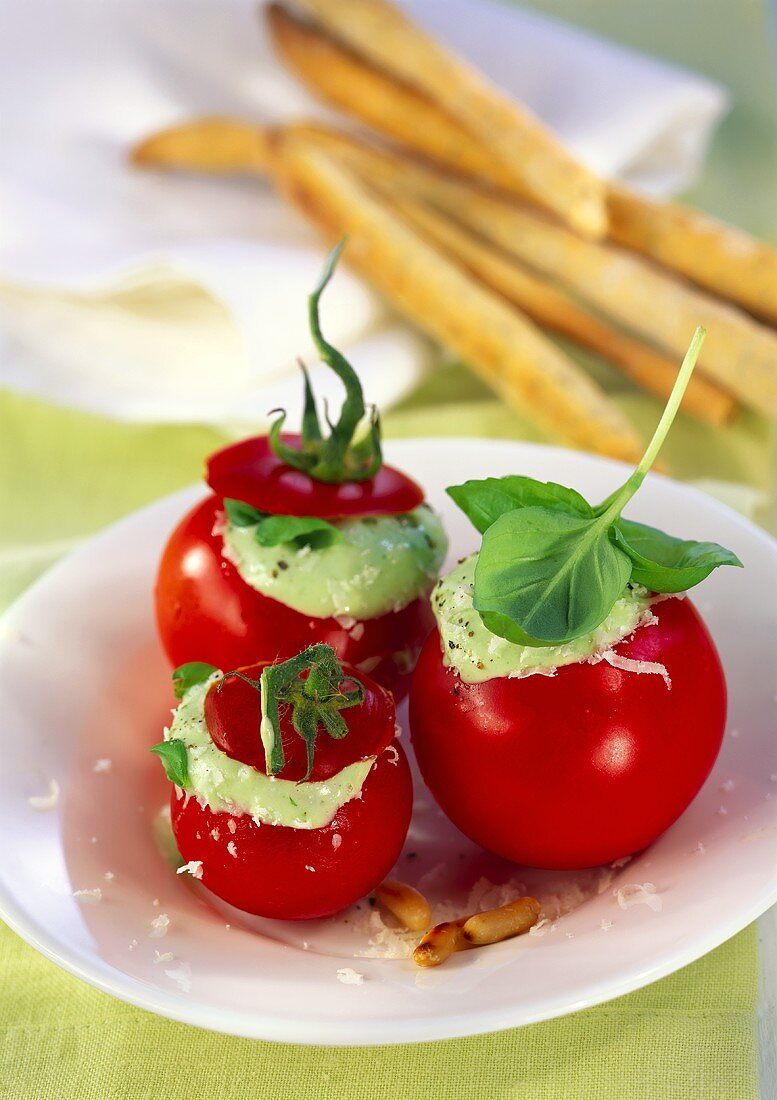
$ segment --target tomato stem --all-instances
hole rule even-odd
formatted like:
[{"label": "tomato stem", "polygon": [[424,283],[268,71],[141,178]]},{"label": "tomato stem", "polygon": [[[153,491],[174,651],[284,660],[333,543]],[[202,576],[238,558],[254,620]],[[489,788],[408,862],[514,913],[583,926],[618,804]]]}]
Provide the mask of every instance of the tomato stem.
[{"label": "tomato stem", "polygon": [[[286,415],[284,410],[275,410],[279,415],[270,428],[269,436],[271,448],[286,464],[303,471],[316,480],[328,483],[341,483],[345,481],[363,481],[375,476],[382,463],[380,420],[374,407],[367,413],[361,383],[354,369],[341,353],[325,340],[321,330],[319,312],[320,297],[331,279],[347,239],[343,238],[329,255],[318,284],[308,298],[308,309],[310,329],[320,357],[337,375],[343,383],[346,394],[338,420],[334,424],[326,417],[330,432],[328,437],[323,436],[308,371],[300,360],[304,378],[304,407],[302,423],[302,445],[299,450],[290,446],[280,437]],[[367,430],[355,444],[354,437],[367,417]]]}]

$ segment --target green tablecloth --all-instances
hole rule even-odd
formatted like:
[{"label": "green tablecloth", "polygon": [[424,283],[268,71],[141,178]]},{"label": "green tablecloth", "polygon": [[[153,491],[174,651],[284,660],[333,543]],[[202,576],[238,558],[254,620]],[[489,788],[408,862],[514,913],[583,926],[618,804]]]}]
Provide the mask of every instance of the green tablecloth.
[{"label": "green tablecloth", "polygon": [[[642,991],[572,1017],[486,1037],[409,1047],[333,1050],[270,1045],[199,1032],[118,1003],[53,967],[4,928],[0,928],[0,1097],[93,1100],[140,1097],[273,1100],[432,1097],[441,1100],[548,1100],[664,1097],[673,1100],[747,1100],[757,1095],[756,1041],[757,943],[752,927],[700,961]],[[205,428],[130,427],[48,407],[32,400],[0,393],[0,609],[60,554],[107,522],[194,479],[206,453],[222,442],[218,434]],[[733,90],[737,106],[714,144],[708,173],[693,195],[699,204],[768,237],[777,238],[772,186],[777,166],[777,114],[772,96],[773,62],[765,5],[756,0],[661,0],[638,6],[607,0],[537,0],[534,6],[722,79]],[[387,417],[388,435],[474,434],[536,438],[459,368],[450,367],[434,376],[410,402]],[[678,476],[740,482],[767,490],[772,470],[771,431],[747,417],[732,431],[721,433],[680,422],[665,453]],[[645,427],[655,418],[655,406],[624,391],[619,398]]]}]

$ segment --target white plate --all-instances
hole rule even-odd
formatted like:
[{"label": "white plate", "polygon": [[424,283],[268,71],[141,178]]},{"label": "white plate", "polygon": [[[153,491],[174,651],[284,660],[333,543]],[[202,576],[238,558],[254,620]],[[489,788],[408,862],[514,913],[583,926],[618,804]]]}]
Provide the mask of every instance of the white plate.
[{"label": "white plate", "polygon": [[[572,910],[538,934],[456,957],[437,971],[420,972],[407,960],[354,957],[366,948],[365,911],[304,925],[242,920],[208,905],[199,885],[172,873],[152,838],[152,821],[167,792],[159,763],[145,750],[158,739],[170,705],[169,672],[155,639],[150,590],[160,548],[178,517],[202,492],[196,488],[171,496],[115,525],[54,568],[21,599],[4,619],[0,656],[0,694],[4,745],[0,784],[0,911],[9,924],[44,955],[102,990],[165,1016],[233,1034],[288,1042],[363,1044],[426,1040],[486,1032],[556,1016],[626,993],[690,963],[752,921],[777,899],[777,676],[774,640],[777,635],[777,545],[751,524],[706,496],[661,477],[649,477],[630,514],[681,535],[720,541],[741,555],[745,570],[719,570],[696,594],[720,650],[730,686],[730,720],[721,757],[704,789],[680,821],[647,851],[616,871],[526,874],[487,856],[459,835],[419,789],[413,825],[400,874],[464,905],[469,887],[483,875],[496,882],[523,879],[550,903],[559,890]],[[421,476],[433,504],[443,512],[451,537],[451,561],[474,547],[477,536],[444,494],[445,484],[468,477],[519,472],[572,485],[598,500],[624,479],[625,466],[555,448],[470,440],[397,442],[386,447],[389,460]],[[613,892],[618,885],[653,882],[663,905],[660,913],[641,903],[622,911]],[[44,812],[31,808],[27,797],[44,793],[53,777],[62,789],[56,806]],[[165,938],[149,938],[150,921],[163,912],[171,919]],[[343,985],[336,971],[349,966],[364,976],[363,984]],[[99,887],[104,895],[99,904],[73,898],[73,891]],[[92,770],[100,757],[112,760],[110,771]],[[155,952],[172,953],[175,959],[155,961]]]}]

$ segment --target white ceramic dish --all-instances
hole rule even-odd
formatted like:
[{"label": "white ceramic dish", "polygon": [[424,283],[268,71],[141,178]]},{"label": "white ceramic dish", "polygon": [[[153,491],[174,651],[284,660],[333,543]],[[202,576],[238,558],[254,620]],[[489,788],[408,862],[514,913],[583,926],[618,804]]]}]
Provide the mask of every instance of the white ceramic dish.
[{"label": "white ceramic dish", "polygon": [[[161,856],[152,835],[152,821],[167,793],[160,766],[145,749],[158,739],[170,706],[169,671],[155,640],[150,592],[159,551],[171,527],[202,490],[185,490],[123,520],[55,567],[22,598],[3,620],[0,660],[3,766],[0,772],[0,914],[19,934],[54,962],[106,992],[170,1018],[238,1035],[291,1042],[338,1044],[391,1043],[453,1037],[525,1024],[590,1006],[644,985],[689,963],[747,925],[777,899],[777,666],[777,544],[748,522],[706,496],[664,478],[649,477],[630,514],[688,537],[716,539],[739,553],[747,569],[719,571],[697,591],[697,602],[719,646],[730,686],[730,717],[724,748],[712,776],[690,809],[658,842],[621,869],[576,875],[521,873],[479,851],[448,825],[421,788],[400,874],[439,895],[465,900],[470,886],[484,875],[496,883],[517,877],[548,899],[560,886],[571,911],[536,935],[456,957],[437,971],[420,972],[407,960],[354,957],[369,947],[365,911],[303,925],[248,921],[211,907],[197,883],[176,876]],[[620,464],[553,448],[470,440],[398,442],[387,447],[388,459],[420,476],[434,505],[442,510],[451,536],[451,561],[475,546],[476,534],[443,494],[446,483],[467,477],[516,472],[572,484],[591,498],[603,498],[625,477]],[[654,883],[662,910],[641,903],[623,911],[613,891],[625,884]],[[27,798],[45,793],[52,778],[61,787],[56,805],[36,811]],[[164,912],[170,919],[166,936],[150,939],[151,921]],[[363,976],[362,984],[342,984],[336,972],[348,966]],[[100,903],[72,895],[100,887]],[[110,770],[93,770],[100,758],[111,760]]]}]

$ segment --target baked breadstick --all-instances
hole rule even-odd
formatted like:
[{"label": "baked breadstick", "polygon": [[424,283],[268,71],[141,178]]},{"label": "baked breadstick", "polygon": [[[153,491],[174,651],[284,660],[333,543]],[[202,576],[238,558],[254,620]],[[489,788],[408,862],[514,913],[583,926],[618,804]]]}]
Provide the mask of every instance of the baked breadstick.
[{"label": "baked breadstick", "polygon": [[133,163],[148,167],[165,167],[218,173],[229,172],[265,172],[267,163],[267,131],[261,127],[230,118],[214,116],[197,119],[154,133],[134,147],[131,153]]},{"label": "baked breadstick", "polygon": [[[610,326],[581,306],[567,293],[535,274],[527,267],[474,236],[450,219],[417,200],[401,199],[394,202],[397,208],[434,242],[460,261],[483,282],[515,304],[539,324],[568,338],[606,358],[634,382],[664,399],[668,398],[677,376],[677,364],[649,346]],[[693,375],[681,405],[685,411],[716,426],[729,422],[735,411],[735,402],[729,394],[700,375]]]},{"label": "baked breadstick", "polygon": [[527,189],[537,203],[553,211],[577,231],[591,237],[600,237],[608,230],[604,183],[567,153],[555,137],[526,110],[512,102],[469,65],[429,37],[386,0],[297,0],[297,5],[315,18],[327,31],[385,71],[427,95],[489,149],[495,159]]},{"label": "baked breadstick", "polygon": [[[271,4],[267,10],[268,27],[273,43],[284,61],[314,94],[409,148],[459,173],[472,176],[525,200],[532,198],[529,189],[484,144],[427,95],[378,68],[314,25],[300,21],[280,4]],[[715,293],[738,303],[772,321],[777,321],[777,249],[685,205],[653,200],[621,186],[611,184],[606,188],[611,238],[655,260]]]},{"label": "baked breadstick", "polygon": [[549,432],[574,445],[630,461],[638,460],[642,445],[633,428],[603,392],[528,319],[429,244],[400,218],[351,171],[303,134],[278,131],[272,146],[272,174],[292,202],[333,237],[350,236],[345,258],[398,308],[436,340],[452,349],[509,401]]}]

